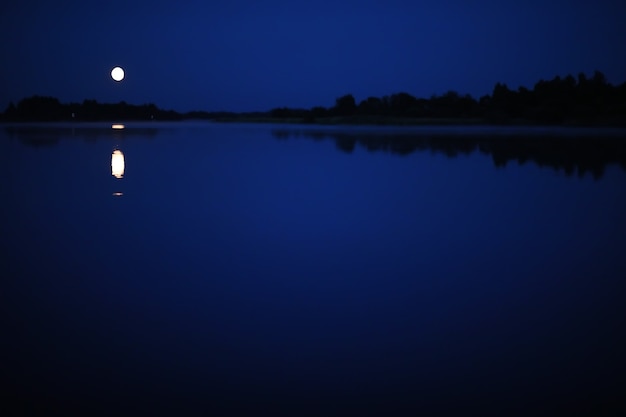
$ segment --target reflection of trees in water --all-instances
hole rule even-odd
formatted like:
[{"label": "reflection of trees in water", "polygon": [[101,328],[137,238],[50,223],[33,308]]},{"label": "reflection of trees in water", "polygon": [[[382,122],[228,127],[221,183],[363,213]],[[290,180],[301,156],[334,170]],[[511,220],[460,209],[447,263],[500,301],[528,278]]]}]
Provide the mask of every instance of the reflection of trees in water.
[{"label": "reflection of trees in water", "polygon": [[26,126],[6,126],[5,131],[8,136],[30,146],[50,146],[58,144],[61,139],[80,139],[91,142],[91,141],[113,139],[117,141],[132,137],[137,138],[147,138],[152,139],[157,135],[158,129],[147,127],[129,127],[122,129],[113,129],[109,126],[96,127],[92,126],[88,127]]},{"label": "reflection of trees in water", "polygon": [[541,167],[549,167],[571,176],[576,173],[582,177],[589,173],[596,179],[602,178],[607,164],[618,164],[626,171],[626,137],[616,136],[532,136],[496,135],[483,136],[460,134],[435,135],[421,134],[390,134],[311,131],[302,130],[297,132],[282,129],[273,131],[275,137],[283,139],[292,136],[300,136],[317,140],[330,139],[334,141],[337,149],[347,153],[353,152],[357,144],[370,152],[383,151],[401,155],[407,155],[417,151],[427,151],[453,158],[460,154],[467,155],[478,152],[491,156],[496,167],[505,167],[509,162],[516,161],[521,165],[530,161]]},{"label": "reflection of trees in water", "polygon": [[496,166],[503,167],[510,161],[516,161],[521,164],[530,161],[541,167],[546,166],[558,170],[563,170],[568,177],[576,173],[582,177],[588,172],[596,179],[602,178],[607,164],[617,164],[626,170],[626,138],[587,137],[565,138],[545,137],[533,139],[513,138],[481,144],[481,150],[491,155]]}]

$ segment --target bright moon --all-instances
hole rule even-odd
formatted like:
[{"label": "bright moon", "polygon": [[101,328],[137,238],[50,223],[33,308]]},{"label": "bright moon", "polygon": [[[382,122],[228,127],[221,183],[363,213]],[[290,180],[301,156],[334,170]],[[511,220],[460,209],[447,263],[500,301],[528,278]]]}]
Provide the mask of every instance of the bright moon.
[{"label": "bright moon", "polygon": [[116,81],[122,81],[124,78],[124,70],[120,67],[116,67],[112,69],[111,73],[111,77]]}]

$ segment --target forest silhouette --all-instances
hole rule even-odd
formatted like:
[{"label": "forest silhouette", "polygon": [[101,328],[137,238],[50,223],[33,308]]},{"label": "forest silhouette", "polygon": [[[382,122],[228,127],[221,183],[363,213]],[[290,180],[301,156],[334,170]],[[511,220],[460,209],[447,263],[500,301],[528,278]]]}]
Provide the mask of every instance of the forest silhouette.
[{"label": "forest silhouette", "polygon": [[496,83],[491,95],[486,95],[477,100],[469,95],[461,95],[454,90],[428,99],[415,97],[406,92],[402,92],[382,97],[369,97],[357,103],[351,93],[337,98],[334,106],[330,108],[316,107],[309,110],[296,110],[285,108],[273,109],[270,113],[273,118],[300,118],[312,121],[329,117],[342,118],[346,122],[381,124],[411,124],[411,120],[437,123],[456,122],[475,124],[606,125],[626,125],[626,82],[616,86],[609,84],[602,72],[596,71],[591,79],[581,72],[576,79],[571,74],[563,78],[558,76],[549,81],[539,80],[532,90],[522,87],[512,90],[502,83]]},{"label": "forest silhouette", "polygon": [[195,111],[184,113],[160,109],[154,104],[133,105],[123,101],[115,104],[100,103],[95,100],[85,100],[81,103],[64,104],[54,97],[35,96],[23,99],[16,104],[10,103],[2,115],[2,121],[65,121],[209,119],[219,121],[255,121],[338,124],[480,124],[597,126],[601,125],[626,126],[626,82],[616,86],[609,84],[601,71],[596,71],[591,78],[582,73],[576,77],[569,75],[561,79],[560,75],[549,81],[539,80],[531,90],[523,86],[513,91],[504,83],[496,83],[491,94],[476,99],[469,95],[461,95],[454,91],[428,98],[417,98],[406,92],[401,92],[381,97],[370,96],[358,102],[351,93],[336,98],[334,106],[328,107],[318,106],[307,109],[282,107],[263,112],[250,112],[244,113]]},{"label": "forest silhouette", "polygon": [[154,103],[139,105],[128,104],[124,101],[115,104],[105,103],[100,103],[95,100],[85,100],[81,103],[62,104],[57,98],[42,96],[33,96],[19,101],[16,106],[10,102],[3,115],[3,120],[16,122],[29,121],[39,121],[43,122],[54,121],[90,121],[117,120],[121,121],[134,120],[181,120],[183,116],[172,110],[167,111],[159,109]]}]

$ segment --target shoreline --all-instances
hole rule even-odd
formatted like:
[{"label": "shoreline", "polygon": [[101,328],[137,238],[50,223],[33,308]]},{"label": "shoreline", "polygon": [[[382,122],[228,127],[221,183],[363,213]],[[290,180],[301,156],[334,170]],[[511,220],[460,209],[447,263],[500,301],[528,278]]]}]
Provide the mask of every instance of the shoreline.
[{"label": "shoreline", "polygon": [[495,121],[483,118],[407,118],[388,116],[351,116],[315,118],[277,118],[258,116],[234,116],[232,117],[217,117],[209,120],[218,123],[254,123],[308,125],[315,126],[397,126],[401,127],[412,126],[430,126],[434,127],[441,126],[482,126],[505,127],[536,127],[589,128],[626,128],[626,120],[620,121],[611,121],[589,122],[573,120],[562,123],[537,123],[523,119],[514,119]]},{"label": "shoreline", "polygon": [[539,123],[526,119],[500,119],[496,120],[488,118],[432,118],[401,117],[381,115],[328,116],[324,117],[275,117],[253,114],[236,114],[231,115],[208,117],[184,117],[173,119],[166,118],[142,119],[107,118],[91,120],[64,119],[56,120],[0,120],[0,125],[71,125],[76,126],[94,124],[134,124],[139,123],[149,125],[155,123],[168,123],[175,124],[187,122],[202,122],[232,124],[267,124],[309,126],[337,126],[390,127],[476,127],[539,128],[568,128],[572,129],[601,128],[626,129],[626,119],[609,119],[592,121],[571,119],[558,123]]},{"label": "shoreline", "polygon": [[459,138],[464,137],[470,138],[481,137],[487,138],[506,137],[511,139],[525,137],[529,140],[568,138],[580,140],[605,139],[626,143],[626,126],[597,125],[593,126],[585,125],[490,124],[484,123],[466,124],[460,119],[453,120],[457,123],[439,124],[428,123],[398,124],[332,123],[328,121],[321,123],[304,122],[300,120],[263,118],[253,117],[254,118],[217,120],[205,119],[186,119],[174,121],[143,120],[127,121],[110,120],[106,121],[9,122],[5,121],[0,122],[0,127],[12,134],[29,131],[34,132],[40,131],[63,132],[97,131],[101,134],[108,132],[117,136],[133,134],[139,131],[154,132],[160,129],[174,129],[184,127],[208,128],[219,126],[234,126],[256,128],[266,128],[276,132],[303,134],[329,134],[375,136],[409,137],[413,136],[438,138],[453,137]]}]

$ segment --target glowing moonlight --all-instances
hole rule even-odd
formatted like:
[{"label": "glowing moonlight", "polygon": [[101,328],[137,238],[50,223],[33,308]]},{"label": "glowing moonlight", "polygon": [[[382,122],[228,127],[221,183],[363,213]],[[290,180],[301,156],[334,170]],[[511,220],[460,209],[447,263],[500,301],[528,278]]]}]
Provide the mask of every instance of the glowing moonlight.
[{"label": "glowing moonlight", "polygon": [[120,67],[114,67],[111,72],[111,76],[113,79],[114,80],[118,82],[123,80],[124,78],[124,70]]},{"label": "glowing moonlight", "polygon": [[115,150],[112,154],[111,160],[111,164],[112,176],[119,179],[123,178],[125,167],[124,157],[123,153],[119,150]]}]

